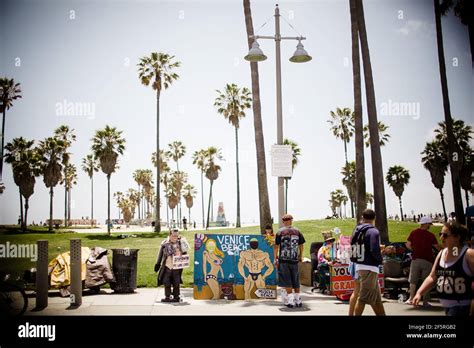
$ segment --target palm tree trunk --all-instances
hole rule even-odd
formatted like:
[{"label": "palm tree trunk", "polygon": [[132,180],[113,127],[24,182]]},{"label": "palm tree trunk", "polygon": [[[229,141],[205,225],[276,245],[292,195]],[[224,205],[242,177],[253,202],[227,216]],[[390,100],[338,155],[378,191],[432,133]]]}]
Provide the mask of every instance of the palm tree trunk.
[{"label": "palm tree trunk", "polygon": [[375,94],[367,35],[365,23],[364,12],[362,0],[356,0],[358,11],[358,28],[360,39],[363,62],[367,104],[368,113],[371,149],[373,186],[378,189],[374,191],[374,198],[376,218],[376,226],[380,232],[381,243],[387,244],[389,241],[385,196],[382,158],[380,148],[378,126],[376,105]]},{"label": "palm tree trunk", "polygon": [[111,227],[110,210],[110,175],[111,174],[107,175],[107,182],[108,196],[108,200],[107,217],[107,230],[109,237],[111,234]]},{"label": "palm tree trunk", "polygon": [[444,219],[445,222],[447,222],[447,214],[445,206],[444,195],[442,189],[443,188],[439,188],[440,195],[442,204]]},{"label": "palm tree trunk", "polygon": [[236,151],[236,166],[237,186],[237,215],[236,228],[240,228],[241,226],[240,213],[240,186],[239,169],[238,148],[238,129],[239,128],[235,127]]},{"label": "palm tree trunk", "polygon": [[93,205],[93,174],[91,177],[91,229],[93,226],[93,210],[94,212]]},{"label": "palm tree trunk", "polygon": [[21,191],[19,188],[20,200],[20,227],[22,226],[24,218],[23,213],[23,197],[21,193]]},{"label": "palm tree trunk", "polygon": [[288,178],[285,178],[285,214],[287,214],[287,209],[288,193]]},{"label": "palm tree trunk", "polygon": [[[141,198],[139,198],[138,203],[138,218],[140,221],[141,217]],[[140,186],[140,184],[138,184],[138,194],[141,195]]]},{"label": "palm tree trunk", "polygon": [[28,202],[29,204],[29,199],[27,198],[25,198],[25,216],[22,228],[23,232],[26,232],[27,226],[27,217],[29,205]]},{"label": "palm tree trunk", "polygon": [[209,198],[208,209],[207,216],[206,231],[209,227],[209,220],[211,205],[212,196],[212,192],[213,180],[211,180],[210,183],[210,189]]},{"label": "palm tree trunk", "polygon": [[351,218],[354,218],[354,203],[352,199],[353,198],[349,198],[351,210]]},{"label": "palm tree trunk", "polygon": [[49,228],[49,232],[52,232],[53,230],[53,197],[54,193],[52,185],[50,188],[50,215]]},{"label": "palm tree trunk", "polygon": [[68,196],[68,224],[66,225],[67,227],[70,223],[71,217],[71,189],[69,188],[67,192]]},{"label": "palm tree trunk", "polygon": [[399,204],[401,216],[401,221],[404,221],[404,218],[402,206],[402,200],[400,195],[399,200]]},{"label": "palm tree trunk", "polygon": [[[259,202],[260,231],[263,235],[265,232],[264,226],[272,223],[272,220],[268,193],[266,165],[264,139],[262,122],[260,96],[259,83],[258,63],[252,62],[250,65],[251,70],[253,106],[254,124],[256,148],[258,182]],[[251,13],[250,0],[243,0],[248,47],[251,48],[253,41],[249,36],[253,36],[254,32]]]},{"label": "palm tree trunk", "polygon": [[1,141],[1,147],[0,166],[0,181],[2,180],[3,170],[3,162],[4,148],[5,130],[6,110],[6,106],[3,106],[2,126]]},{"label": "palm tree trunk", "polygon": [[202,224],[203,228],[205,227],[205,223],[204,206],[204,199],[203,182],[203,172],[201,169],[201,188],[202,208]]},{"label": "palm tree trunk", "polygon": [[350,6],[351,28],[352,52],[353,87],[354,93],[354,121],[356,169],[356,223],[361,219],[362,213],[367,208],[366,195],[365,162],[364,148],[363,127],[361,88],[360,60],[359,43],[359,35],[357,21],[357,9],[355,0],[349,0]]},{"label": "palm tree trunk", "polygon": [[66,228],[67,224],[67,203],[68,199],[67,197],[68,195],[67,186],[65,182],[64,200],[64,225]]},{"label": "palm tree trunk", "polygon": [[461,158],[461,152],[455,140],[453,130],[453,121],[451,115],[445,61],[442,28],[439,0],[434,0],[436,31],[438,54],[439,67],[445,120],[448,146],[448,156],[451,175],[451,179],[456,218],[457,222],[464,224],[465,220],[460,183],[459,172],[462,165],[461,161],[452,157],[456,154],[458,158]]},{"label": "palm tree trunk", "polygon": [[[160,166],[158,162],[157,164],[157,173],[156,180],[157,184],[156,191],[155,217],[155,232],[159,233],[161,230],[160,206]],[[160,113],[159,104],[160,96],[160,92],[158,89],[157,94],[157,139],[156,148],[157,162],[159,161],[160,152],[159,151],[159,123]]]},{"label": "palm tree trunk", "polygon": [[346,166],[348,165],[347,150],[347,143],[344,139],[344,146],[345,158],[345,162]]}]

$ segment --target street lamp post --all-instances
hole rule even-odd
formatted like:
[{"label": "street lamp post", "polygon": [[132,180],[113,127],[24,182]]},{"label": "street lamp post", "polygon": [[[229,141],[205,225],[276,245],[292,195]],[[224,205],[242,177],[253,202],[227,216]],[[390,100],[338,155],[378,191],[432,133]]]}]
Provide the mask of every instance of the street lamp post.
[{"label": "street lamp post", "polygon": [[[280,33],[280,16],[278,3],[275,8],[275,36],[258,36],[260,35],[249,36],[254,41],[248,55],[244,57],[247,61],[254,62],[258,62],[266,60],[267,58],[259,47],[257,39],[270,39],[275,41],[276,65],[276,88],[277,110],[277,145],[283,145],[283,128],[282,105],[281,67],[281,51],[280,46],[281,40],[298,40],[297,50],[289,60],[295,63],[302,63],[310,61],[313,58],[305,51],[301,41],[307,39],[301,36],[297,37],[282,37]],[[284,213],[284,178],[279,176],[278,179],[278,217],[279,225],[281,228],[282,222],[282,217]]]}]

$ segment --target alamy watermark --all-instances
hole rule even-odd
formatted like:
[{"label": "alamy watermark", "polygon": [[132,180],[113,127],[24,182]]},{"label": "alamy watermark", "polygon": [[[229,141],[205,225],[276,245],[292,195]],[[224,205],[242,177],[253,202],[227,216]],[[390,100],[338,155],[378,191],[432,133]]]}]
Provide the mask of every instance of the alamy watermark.
[{"label": "alamy watermark", "polygon": [[75,116],[86,117],[89,119],[94,119],[95,117],[96,106],[94,102],[73,102],[65,99],[55,104],[55,110],[56,116]]},{"label": "alamy watermark", "polygon": [[38,250],[36,244],[12,244],[8,241],[4,244],[0,244],[0,258],[29,258],[32,262],[36,262],[38,258]]},{"label": "alamy watermark", "polygon": [[401,102],[393,101],[389,98],[388,102],[384,102],[380,104],[380,115],[385,116],[406,116],[411,117],[415,120],[418,120],[420,117],[420,102]]}]

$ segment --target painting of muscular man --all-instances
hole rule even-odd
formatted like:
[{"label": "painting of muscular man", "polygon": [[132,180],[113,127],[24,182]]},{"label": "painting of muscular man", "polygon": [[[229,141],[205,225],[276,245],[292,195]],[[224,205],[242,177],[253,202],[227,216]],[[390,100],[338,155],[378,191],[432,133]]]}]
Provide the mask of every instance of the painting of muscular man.
[{"label": "painting of muscular man", "polygon": [[[240,253],[238,268],[240,274],[244,279],[244,284],[245,300],[251,299],[251,291],[255,284],[258,290],[266,288],[265,279],[273,273],[274,267],[270,259],[269,253],[263,251],[258,249],[258,241],[255,237],[250,240],[250,245],[251,249],[245,250]],[[266,265],[267,269],[262,276],[262,270]],[[245,275],[245,266],[248,270],[248,276]]]}]

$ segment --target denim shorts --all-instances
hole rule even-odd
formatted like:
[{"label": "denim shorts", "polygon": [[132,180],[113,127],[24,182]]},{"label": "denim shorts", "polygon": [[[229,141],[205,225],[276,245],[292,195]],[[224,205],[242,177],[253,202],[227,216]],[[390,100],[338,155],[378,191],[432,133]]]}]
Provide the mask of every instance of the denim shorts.
[{"label": "denim shorts", "polygon": [[282,262],[279,264],[278,275],[278,284],[280,287],[291,288],[295,289],[300,288],[299,269],[297,263],[290,263]]}]

